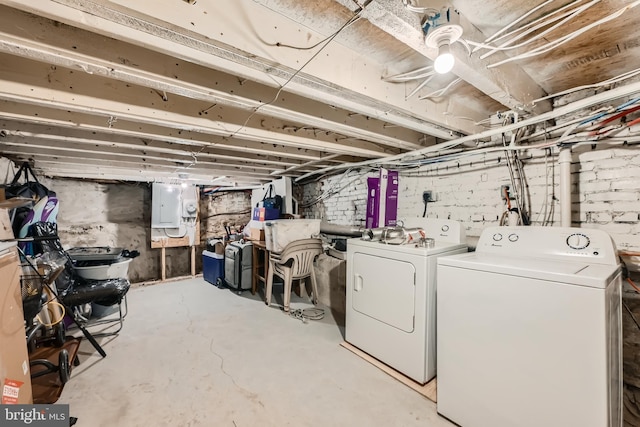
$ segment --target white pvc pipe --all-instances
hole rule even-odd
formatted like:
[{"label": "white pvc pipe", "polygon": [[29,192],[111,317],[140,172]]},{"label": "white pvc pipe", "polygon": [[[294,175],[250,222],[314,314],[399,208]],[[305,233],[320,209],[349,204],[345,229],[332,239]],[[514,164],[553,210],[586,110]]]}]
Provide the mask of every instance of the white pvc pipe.
[{"label": "white pvc pipe", "polygon": [[561,148],[559,154],[559,196],[560,200],[561,222],[562,227],[571,227],[571,166],[572,154],[570,148]]}]

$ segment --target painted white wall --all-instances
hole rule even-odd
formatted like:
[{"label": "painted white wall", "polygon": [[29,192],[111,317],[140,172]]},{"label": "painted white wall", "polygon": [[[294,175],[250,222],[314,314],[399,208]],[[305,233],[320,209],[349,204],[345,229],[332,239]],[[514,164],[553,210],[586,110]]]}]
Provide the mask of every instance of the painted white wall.
[{"label": "painted white wall", "polygon": [[[423,211],[422,191],[429,190],[435,192],[437,201],[428,205],[427,217],[446,218],[461,221],[465,228],[468,236],[477,237],[487,225],[497,225],[506,207],[500,192],[501,185],[511,185],[504,153],[495,153],[425,166],[418,170],[400,172],[399,209],[398,219],[421,216]],[[603,145],[596,150],[587,145],[573,149],[571,170],[572,188],[571,208],[572,226],[603,229],[610,234],[620,250],[640,251],[640,146],[611,146]],[[355,175],[336,176],[303,186],[304,202],[322,199],[312,206],[304,209],[303,214],[309,218],[321,218],[336,224],[364,226],[366,210],[366,178],[377,173],[369,171]],[[543,225],[545,212],[553,208],[550,225],[560,226],[558,150],[554,148],[545,165],[544,151],[521,152],[530,195],[530,217],[534,225]],[[555,105],[564,105],[569,99],[558,99]],[[571,119],[565,116],[557,122]],[[575,100],[577,95],[573,94],[570,100]]]}]

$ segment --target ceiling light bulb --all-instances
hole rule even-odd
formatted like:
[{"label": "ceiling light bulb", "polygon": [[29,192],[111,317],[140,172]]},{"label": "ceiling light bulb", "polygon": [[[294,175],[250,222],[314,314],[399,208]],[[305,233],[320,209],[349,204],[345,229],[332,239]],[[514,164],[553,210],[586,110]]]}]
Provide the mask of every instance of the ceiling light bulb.
[{"label": "ceiling light bulb", "polygon": [[187,188],[188,184],[186,182],[182,182],[181,185],[182,188]]},{"label": "ceiling light bulb", "polygon": [[440,74],[446,74],[452,70],[455,62],[455,59],[453,55],[450,51],[448,44],[444,44],[439,47],[438,55],[435,60],[433,66],[435,71]]}]

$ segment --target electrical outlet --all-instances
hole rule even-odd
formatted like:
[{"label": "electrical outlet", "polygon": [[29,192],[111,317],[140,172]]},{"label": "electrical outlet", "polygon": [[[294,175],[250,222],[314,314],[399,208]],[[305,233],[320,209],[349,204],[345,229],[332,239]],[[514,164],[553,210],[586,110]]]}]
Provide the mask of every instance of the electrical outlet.
[{"label": "electrical outlet", "polygon": [[434,202],[435,200],[435,194],[431,191],[424,191],[423,194],[423,202]]}]

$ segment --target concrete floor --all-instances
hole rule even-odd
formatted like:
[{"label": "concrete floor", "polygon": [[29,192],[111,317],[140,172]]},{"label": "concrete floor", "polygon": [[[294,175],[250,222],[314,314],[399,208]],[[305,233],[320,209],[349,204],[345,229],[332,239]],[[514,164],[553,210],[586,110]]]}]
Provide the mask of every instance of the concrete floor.
[{"label": "concrete floor", "polygon": [[[128,293],[129,313],[119,336],[99,340],[108,354],[103,360],[84,339],[79,353],[81,364],[74,369],[58,403],[70,403],[70,415],[78,418],[77,426],[172,426],[355,426],[450,427],[454,425],[436,415],[436,405],[340,346],[344,334],[329,314],[321,321],[311,321],[307,324],[284,314],[277,306],[266,307],[258,297],[246,292],[241,296],[227,289],[219,289],[198,278],[187,280],[133,289]],[[312,306],[294,298],[292,309]]]}]

